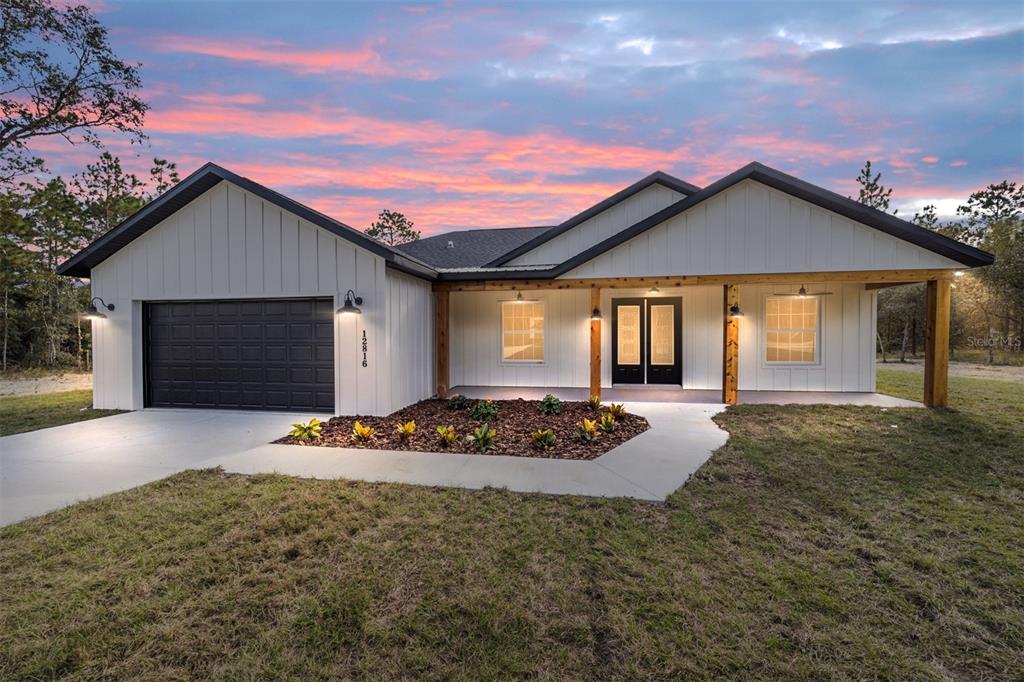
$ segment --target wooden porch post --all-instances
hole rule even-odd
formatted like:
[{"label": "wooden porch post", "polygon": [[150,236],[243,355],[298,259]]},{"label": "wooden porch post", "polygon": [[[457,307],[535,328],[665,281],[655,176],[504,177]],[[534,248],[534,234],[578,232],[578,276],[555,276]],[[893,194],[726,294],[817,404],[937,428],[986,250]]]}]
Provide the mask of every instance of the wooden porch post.
[{"label": "wooden porch post", "polygon": [[723,310],[724,318],[723,353],[722,403],[733,405],[737,403],[738,393],[738,360],[739,318],[730,315],[730,308],[739,304],[739,290],[737,285],[724,285]]},{"label": "wooden porch post", "polygon": [[924,384],[923,403],[929,407],[945,407],[947,403],[948,372],[949,354],[951,304],[951,283],[949,279],[934,279],[927,282]]},{"label": "wooden porch post", "polygon": [[449,328],[449,290],[434,291],[435,299],[435,340],[437,397],[443,399],[448,397],[449,389],[449,342],[448,338]]},{"label": "wooden porch post", "polygon": [[[602,320],[591,318],[590,323],[590,395],[601,397],[601,342]],[[591,311],[600,309],[600,288],[590,288],[590,303]]]}]

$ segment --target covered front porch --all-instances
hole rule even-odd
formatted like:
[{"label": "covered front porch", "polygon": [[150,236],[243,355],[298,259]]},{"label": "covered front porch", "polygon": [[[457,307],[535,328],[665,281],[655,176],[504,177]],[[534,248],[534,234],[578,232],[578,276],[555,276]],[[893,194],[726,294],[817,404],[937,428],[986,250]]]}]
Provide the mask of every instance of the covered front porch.
[{"label": "covered front porch", "polygon": [[[899,407],[919,404],[874,393],[876,289],[927,281],[927,338],[923,403],[932,408],[946,405],[951,284],[955,271],[946,269],[575,279],[496,279],[435,283],[437,396],[445,397],[454,390],[471,397],[528,398],[552,394],[573,400],[598,395],[607,401],[725,404],[858,404]],[[519,327],[507,325],[504,308],[514,309],[516,303],[526,303],[537,333],[522,335]],[[624,361],[624,339],[635,339],[644,357]],[[527,350],[525,361],[508,353],[510,337]],[[781,302],[808,299],[801,311]],[[789,340],[787,355],[779,355],[779,338]],[[637,373],[623,372],[623,364],[635,361]],[[654,368],[660,352],[667,367]],[[659,335],[668,342],[655,349]]]}]

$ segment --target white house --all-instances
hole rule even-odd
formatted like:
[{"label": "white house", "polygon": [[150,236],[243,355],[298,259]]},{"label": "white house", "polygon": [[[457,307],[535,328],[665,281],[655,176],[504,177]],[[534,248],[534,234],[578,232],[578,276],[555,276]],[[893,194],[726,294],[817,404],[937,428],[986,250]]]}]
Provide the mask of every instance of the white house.
[{"label": "white house", "polygon": [[267,188],[209,163],[59,267],[60,274],[90,278],[94,297],[94,405],[99,408],[188,407],[321,411],[343,414],[386,414],[430,395],[446,396],[450,386],[579,388],[595,394],[612,387],[638,384],[721,391],[723,402],[736,402],[736,390],[873,392],[877,288],[913,282],[928,282],[925,404],[945,405],[951,279],[957,271],[992,263],[991,255],[754,162],[702,189],[658,171],[557,226],[459,231],[392,248]]}]

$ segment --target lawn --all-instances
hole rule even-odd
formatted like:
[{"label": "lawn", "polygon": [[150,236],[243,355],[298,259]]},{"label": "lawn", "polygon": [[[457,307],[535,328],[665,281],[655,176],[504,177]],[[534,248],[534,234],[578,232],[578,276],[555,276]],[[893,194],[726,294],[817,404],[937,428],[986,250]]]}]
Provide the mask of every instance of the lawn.
[{"label": "lawn", "polygon": [[[635,502],[293,479],[280,476],[234,477],[215,470],[191,472],[0,529],[0,679],[239,679],[293,678],[572,679],[787,678],[1020,679],[1024,650],[1024,390],[1018,383],[953,378],[951,412],[860,407],[737,406],[718,418],[733,436],[665,506]],[[919,397],[918,375],[881,371],[880,386],[897,395]]]},{"label": "lawn", "polygon": [[117,414],[119,410],[104,410],[92,409],[92,389],[86,389],[33,395],[0,397],[0,436],[3,436],[71,423]]}]

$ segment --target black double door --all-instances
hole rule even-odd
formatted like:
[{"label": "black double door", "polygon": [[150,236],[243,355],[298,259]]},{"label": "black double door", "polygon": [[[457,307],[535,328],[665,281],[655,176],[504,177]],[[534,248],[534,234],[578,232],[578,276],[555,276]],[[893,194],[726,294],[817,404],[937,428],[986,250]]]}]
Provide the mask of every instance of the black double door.
[{"label": "black double door", "polygon": [[612,300],[612,381],[617,384],[682,384],[681,339],[681,297],[637,297],[633,298],[617,298]]}]

